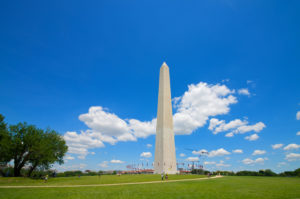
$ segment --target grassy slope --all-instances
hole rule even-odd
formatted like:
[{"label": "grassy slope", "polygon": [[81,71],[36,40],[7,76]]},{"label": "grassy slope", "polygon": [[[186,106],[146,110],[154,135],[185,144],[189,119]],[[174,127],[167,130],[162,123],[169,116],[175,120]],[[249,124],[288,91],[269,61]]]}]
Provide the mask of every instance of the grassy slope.
[{"label": "grassy slope", "polygon": [[107,187],[93,187],[71,188],[54,188],[16,189],[0,189],[0,198],[4,198],[8,199],[13,198],[61,198],[65,199],[74,198],[87,198],[91,199],[96,198],[158,198],[200,198],[235,199],[240,198],[244,199],[253,198],[261,198],[265,199],[274,198],[282,199],[289,198],[300,198],[300,178],[261,177],[226,177],[222,178],[201,181],[179,182],[159,184],[135,185],[130,185]]}]

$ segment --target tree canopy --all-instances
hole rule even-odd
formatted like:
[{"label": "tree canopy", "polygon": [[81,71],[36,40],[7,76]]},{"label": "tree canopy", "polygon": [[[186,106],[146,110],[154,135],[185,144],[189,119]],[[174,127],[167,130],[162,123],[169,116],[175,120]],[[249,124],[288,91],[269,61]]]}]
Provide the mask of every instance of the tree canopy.
[{"label": "tree canopy", "polygon": [[44,130],[40,129],[33,125],[29,125],[26,123],[19,123],[15,125],[10,125],[8,129],[7,126],[4,122],[4,117],[0,114],[0,150],[1,156],[0,160],[2,163],[6,163],[12,160],[14,161],[14,176],[21,176],[21,170],[25,165],[30,168],[28,173],[29,177],[36,168],[41,168],[48,169],[52,164],[57,163],[62,164],[64,155],[67,151],[67,147],[65,141],[56,131],[49,129]]},{"label": "tree canopy", "polygon": [[0,164],[3,165],[4,165],[12,159],[12,151],[10,150],[11,148],[11,138],[9,134],[9,132],[7,128],[7,124],[4,121],[4,115],[3,117],[0,113]]}]

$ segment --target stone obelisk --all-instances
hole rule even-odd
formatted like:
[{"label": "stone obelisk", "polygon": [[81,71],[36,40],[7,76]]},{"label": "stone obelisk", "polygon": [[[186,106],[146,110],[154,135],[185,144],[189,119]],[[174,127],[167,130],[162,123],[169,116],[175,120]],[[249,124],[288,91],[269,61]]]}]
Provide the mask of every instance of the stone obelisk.
[{"label": "stone obelisk", "polygon": [[163,173],[168,174],[173,174],[177,173],[174,136],[172,111],[171,96],[170,84],[169,68],[164,61],[160,69],[159,86],[159,91],[157,113],[156,140],[155,149],[155,153],[154,172],[159,174]]}]

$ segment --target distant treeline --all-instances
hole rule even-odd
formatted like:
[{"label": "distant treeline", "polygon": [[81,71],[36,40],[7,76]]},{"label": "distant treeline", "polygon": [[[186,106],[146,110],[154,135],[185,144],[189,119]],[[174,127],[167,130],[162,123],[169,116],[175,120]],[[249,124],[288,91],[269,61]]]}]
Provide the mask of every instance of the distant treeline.
[{"label": "distant treeline", "polygon": [[[36,170],[32,172],[31,178],[35,178],[37,179],[42,178],[47,175],[50,177],[68,177],[79,176],[77,177],[84,176],[88,176],[107,175],[113,175],[117,174],[118,171],[101,171],[101,170],[96,172],[96,171],[87,170],[83,171],[77,170],[73,171],[57,172],[54,170]],[[13,167],[9,167],[1,168],[0,166],[0,176],[5,177],[12,177],[14,176],[14,172]],[[22,169],[21,172],[21,176],[28,176],[27,173],[28,173],[28,169]]]},{"label": "distant treeline", "polygon": [[[247,171],[247,170],[235,172],[231,171],[218,171],[210,172],[214,175],[218,175],[218,174],[230,176],[274,176],[289,177],[293,177],[297,176],[300,177],[300,168],[297,169],[293,171],[285,171],[281,173],[278,174],[274,172],[270,169],[255,171]],[[192,172],[192,174],[205,174],[205,175],[209,173],[209,171],[207,171],[200,169],[193,169]]]},{"label": "distant treeline", "polygon": [[[300,177],[300,168],[297,169],[293,171],[285,171],[281,173],[278,174],[269,169],[256,171],[247,171],[247,170],[235,172],[229,171],[215,171],[211,172],[206,170],[200,169],[194,169],[190,172],[193,174],[207,175],[209,174],[216,175],[221,174],[219,175],[230,176],[271,176],[292,177]],[[53,170],[36,170],[32,173],[31,178],[43,178],[46,174],[50,177],[69,177],[78,176],[76,177],[85,176],[90,176],[111,175],[115,175],[121,171],[114,170],[108,171],[93,171],[89,170],[81,171],[79,170],[73,171],[57,172]],[[14,172],[12,167],[1,168],[0,166],[0,176],[7,177],[12,177]],[[28,170],[26,169],[22,169],[21,172],[21,176],[27,176]]]}]

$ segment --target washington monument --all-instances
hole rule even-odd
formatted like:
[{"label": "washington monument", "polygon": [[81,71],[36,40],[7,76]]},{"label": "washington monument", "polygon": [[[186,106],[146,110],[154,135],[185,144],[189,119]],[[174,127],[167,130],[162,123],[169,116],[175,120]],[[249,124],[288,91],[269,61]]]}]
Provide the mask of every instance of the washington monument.
[{"label": "washington monument", "polygon": [[170,85],[169,68],[164,61],[160,69],[159,86],[158,104],[157,111],[157,116],[156,137],[155,152],[154,173],[162,174],[161,173],[173,174],[177,173],[174,136],[172,111],[171,96]]}]

